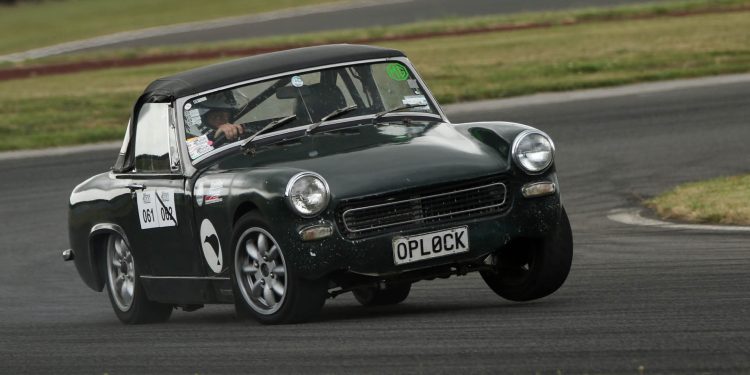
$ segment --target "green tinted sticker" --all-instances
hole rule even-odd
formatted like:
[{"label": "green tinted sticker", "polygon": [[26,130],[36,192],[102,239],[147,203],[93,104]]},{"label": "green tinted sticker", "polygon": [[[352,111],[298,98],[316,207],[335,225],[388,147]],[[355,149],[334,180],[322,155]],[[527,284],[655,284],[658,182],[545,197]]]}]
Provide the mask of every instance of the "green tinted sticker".
[{"label": "green tinted sticker", "polygon": [[403,81],[409,79],[409,73],[407,69],[403,65],[396,63],[392,63],[387,65],[386,70],[389,77],[394,80],[399,81]]}]

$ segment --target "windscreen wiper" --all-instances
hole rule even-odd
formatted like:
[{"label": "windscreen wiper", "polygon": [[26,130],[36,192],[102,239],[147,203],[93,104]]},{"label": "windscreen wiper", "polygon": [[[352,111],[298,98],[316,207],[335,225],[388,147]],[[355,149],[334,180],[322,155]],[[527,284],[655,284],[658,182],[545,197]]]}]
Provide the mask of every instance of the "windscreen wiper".
[{"label": "windscreen wiper", "polygon": [[309,134],[323,123],[326,121],[344,114],[353,110],[357,109],[359,107],[356,105],[351,105],[346,107],[337,109],[329,114],[323,117],[319,122],[311,124],[305,133]]},{"label": "windscreen wiper", "polygon": [[250,144],[256,137],[266,132],[295,119],[296,119],[296,115],[291,115],[286,117],[273,121],[248,138],[241,144],[241,148],[246,148],[246,146]]},{"label": "windscreen wiper", "polygon": [[383,111],[379,113],[374,116],[372,121],[373,123],[380,118],[390,113],[406,109],[414,108],[419,107],[425,107],[425,104],[407,104],[393,108],[392,109]]}]

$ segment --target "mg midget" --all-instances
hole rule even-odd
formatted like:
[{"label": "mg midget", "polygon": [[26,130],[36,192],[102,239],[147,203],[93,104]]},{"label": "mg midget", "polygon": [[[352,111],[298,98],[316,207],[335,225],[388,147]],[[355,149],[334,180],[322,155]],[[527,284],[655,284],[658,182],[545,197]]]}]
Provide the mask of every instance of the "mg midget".
[{"label": "mg midget", "polygon": [[451,123],[405,54],[392,49],[355,45],[323,45],[257,55],[183,72],[153,81],[135,102],[120,151],[111,170],[89,178],[73,189],[69,203],[69,248],[62,255],[73,262],[85,285],[96,291],[106,290],[117,318],[127,324],[166,321],[176,307],[190,312],[212,302],[234,304],[238,317],[253,318],[265,324],[302,322],[315,317],[328,298],[351,291],[362,306],[398,304],[406,299],[414,282],[477,272],[496,294],[511,301],[529,301],[549,295],[562,286],[572,265],[573,243],[569,220],[561,202],[554,160],[555,148],[550,136],[535,128],[511,122]]}]

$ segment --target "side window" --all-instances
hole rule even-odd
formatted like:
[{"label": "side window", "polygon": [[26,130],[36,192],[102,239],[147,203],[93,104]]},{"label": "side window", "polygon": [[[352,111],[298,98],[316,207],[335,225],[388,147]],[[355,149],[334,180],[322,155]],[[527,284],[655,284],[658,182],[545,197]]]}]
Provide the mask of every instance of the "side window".
[{"label": "side window", "polygon": [[170,173],[169,139],[169,105],[166,103],[146,103],[141,107],[136,125],[135,134],[135,172]]}]

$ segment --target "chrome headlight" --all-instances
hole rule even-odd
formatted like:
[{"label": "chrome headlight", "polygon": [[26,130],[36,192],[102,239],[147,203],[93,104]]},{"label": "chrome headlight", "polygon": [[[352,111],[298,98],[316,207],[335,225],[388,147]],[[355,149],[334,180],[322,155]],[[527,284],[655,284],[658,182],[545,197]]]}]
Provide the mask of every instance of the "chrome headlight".
[{"label": "chrome headlight", "polygon": [[292,177],[287,185],[285,195],[291,207],[300,215],[304,217],[311,217],[316,215],[323,211],[328,205],[330,198],[330,194],[328,186],[324,179],[320,175],[310,172],[301,172]]},{"label": "chrome headlight", "polygon": [[530,174],[536,174],[540,173],[549,167],[553,163],[554,149],[554,145],[549,137],[541,131],[535,130],[525,130],[516,137],[513,144],[512,151],[513,157],[517,165]]}]

